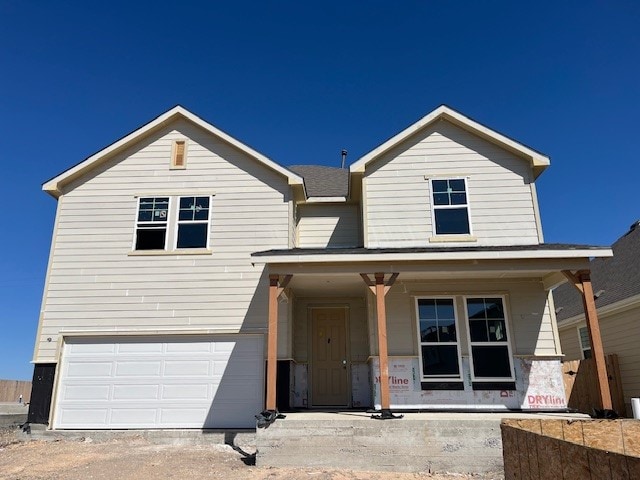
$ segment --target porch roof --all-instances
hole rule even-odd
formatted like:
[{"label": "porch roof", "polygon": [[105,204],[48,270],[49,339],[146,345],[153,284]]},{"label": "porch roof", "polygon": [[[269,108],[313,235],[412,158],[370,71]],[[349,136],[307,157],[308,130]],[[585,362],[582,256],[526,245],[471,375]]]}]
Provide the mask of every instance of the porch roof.
[{"label": "porch roof", "polygon": [[532,259],[582,259],[611,257],[613,253],[611,248],[598,246],[554,243],[533,245],[483,246],[449,247],[374,248],[306,248],[276,249],[253,253],[252,257],[255,263],[302,263],[335,262],[409,261],[432,260],[438,261],[467,260],[509,260]]}]

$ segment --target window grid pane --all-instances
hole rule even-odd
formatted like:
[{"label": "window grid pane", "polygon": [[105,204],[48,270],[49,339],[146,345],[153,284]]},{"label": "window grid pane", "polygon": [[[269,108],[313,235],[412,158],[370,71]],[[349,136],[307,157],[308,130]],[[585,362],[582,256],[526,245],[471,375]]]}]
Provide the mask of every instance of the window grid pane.
[{"label": "window grid pane", "polygon": [[506,329],[507,328],[503,302],[502,298],[488,298],[466,298],[466,305],[469,330],[471,353],[471,362],[474,378],[481,380],[486,379],[512,379],[511,361]]},{"label": "window grid pane", "polygon": [[422,378],[459,378],[460,374],[455,317],[454,300],[449,298],[435,299],[418,299],[417,304],[422,363]]},{"label": "window grid pane", "polygon": [[447,235],[470,234],[470,225],[468,207],[468,201],[466,189],[466,181],[463,179],[433,179],[431,184],[434,213],[434,229],[436,235]]},{"label": "window grid pane", "polygon": [[193,196],[188,197],[180,197],[179,203],[178,222],[176,244],[176,248],[206,248],[208,239],[209,227],[210,197],[206,196],[199,197]]}]

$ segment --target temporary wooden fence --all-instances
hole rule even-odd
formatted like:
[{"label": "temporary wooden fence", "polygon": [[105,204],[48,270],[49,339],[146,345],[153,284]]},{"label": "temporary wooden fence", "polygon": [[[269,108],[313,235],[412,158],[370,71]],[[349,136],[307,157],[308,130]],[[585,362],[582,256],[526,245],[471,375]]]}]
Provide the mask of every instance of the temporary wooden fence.
[{"label": "temporary wooden fence", "polygon": [[[568,400],[568,407],[591,415],[595,409],[602,409],[602,405],[598,385],[598,378],[595,364],[593,359],[563,361],[563,376],[566,396]],[[626,410],[623,394],[617,355],[613,354],[605,356],[606,365],[613,408],[619,415],[625,416]]]},{"label": "temporary wooden fence", "polygon": [[0,380],[0,402],[18,402],[20,395],[23,395],[23,403],[28,403],[30,399],[32,385],[32,381],[3,380]]}]

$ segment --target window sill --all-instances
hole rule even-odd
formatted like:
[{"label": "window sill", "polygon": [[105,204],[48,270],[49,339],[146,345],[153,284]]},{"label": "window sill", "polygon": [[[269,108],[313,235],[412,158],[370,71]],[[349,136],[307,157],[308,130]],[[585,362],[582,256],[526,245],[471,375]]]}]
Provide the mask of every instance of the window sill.
[{"label": "window sill", "polygon": [[195,248],[193,249],[165,250],[136,250],[128,252],[128,256],[167,256],[190,255],[212,255],[212,250],[204,248]]},{"label": "window sill", "polygon": [[470,235],[463,234],[461,235],[436,235],[429,238],[429,243],[437,243],[458,242],[477,242],[477,237]]}]

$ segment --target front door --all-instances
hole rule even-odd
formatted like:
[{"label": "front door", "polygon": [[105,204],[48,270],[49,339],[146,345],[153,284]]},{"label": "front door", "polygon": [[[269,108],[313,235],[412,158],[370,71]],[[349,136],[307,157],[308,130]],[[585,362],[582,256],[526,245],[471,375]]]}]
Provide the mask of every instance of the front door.
[{"label": "front door", "polygon": [[348,382],[348,367],[346,341],[346,308],[313,308],[311,316],[312,350],[311,366],[312,398],[312,406],[322,406],[349,407]]}]

